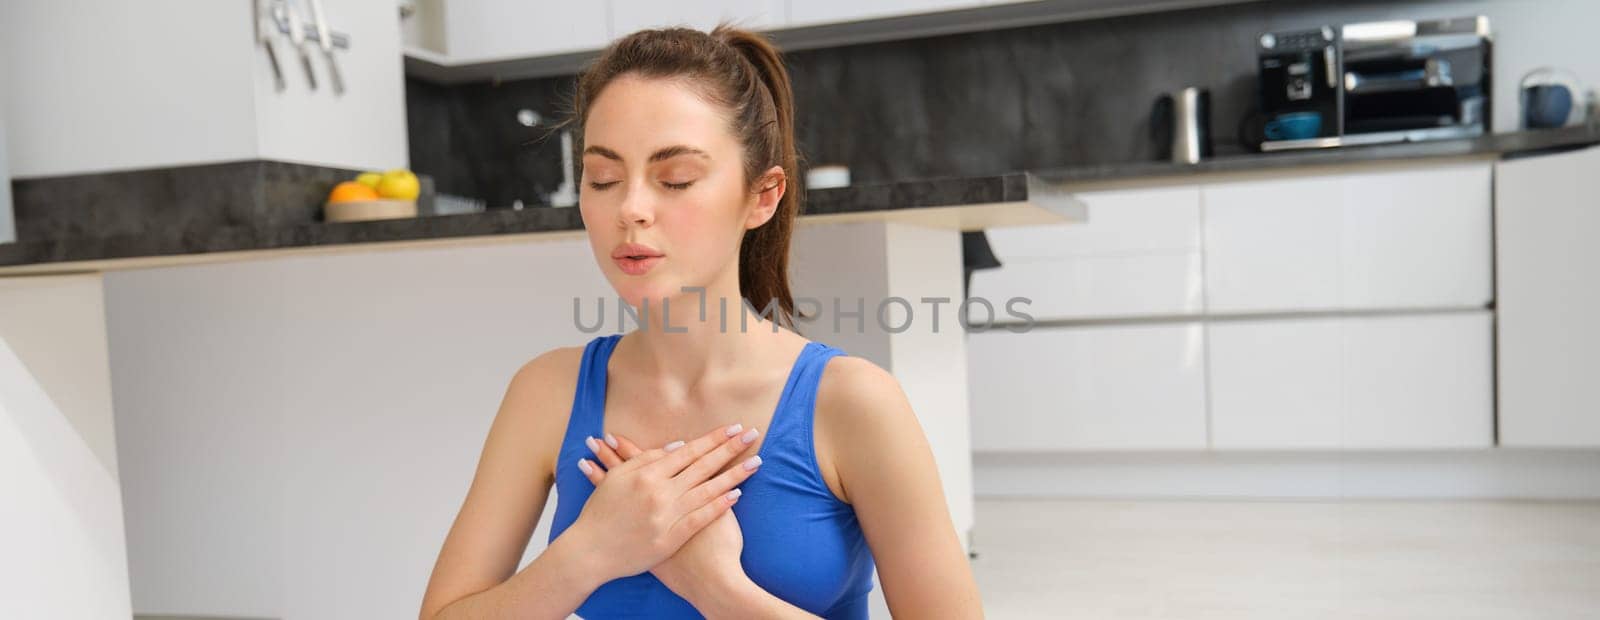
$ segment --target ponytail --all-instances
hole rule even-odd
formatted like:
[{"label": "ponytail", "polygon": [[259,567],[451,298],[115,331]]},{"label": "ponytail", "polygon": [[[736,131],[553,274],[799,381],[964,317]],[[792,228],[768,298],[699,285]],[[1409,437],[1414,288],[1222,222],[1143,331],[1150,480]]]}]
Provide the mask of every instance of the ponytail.
[{"label": "ponytail", "polygon": [[[775,164],[781,166],[787,179],[784,193],[772,218],[762,226],[746,231],[741,247],[739,280],[741,293],[758,311],[764,311],[766,304],[776,303],[781,323],[792,329],[796,310],[787,276],[787,267],[792,231],[801,203],[802,185],[798,172],[798,150],[796,146],[793,109],[794,103],[789,76],[778,51],[769,40],[757,34],[723,24],[711,31],[711,36],[722,41],[736,51],[748,62],[760,85],[752,95],[757,105],[770,106],[770,116],[763,114],[758,128],[766,153],[767,162],[753,167],[757,174]],[[763,183],[756,191],[766,189],[765,181],[753,179],[746,179]]]}]

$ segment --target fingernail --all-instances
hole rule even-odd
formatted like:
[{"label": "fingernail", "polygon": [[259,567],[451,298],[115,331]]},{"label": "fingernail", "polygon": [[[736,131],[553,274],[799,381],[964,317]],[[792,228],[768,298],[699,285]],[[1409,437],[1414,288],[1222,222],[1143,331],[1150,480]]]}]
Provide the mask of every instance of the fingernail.
[{"label": "fingernail", "polygon": [[726,429],[725,433],[727,437],[732,437],[737,434],[743,429],[742,424],[736,423]]},{"label": "fingernail", "polygon": [[742,495],[742,489],[735,488],[727,493],[726,496],[730,501],[735,500]]},{"label": "fingernail", "polygon": [[752,471],[759,467],[762,462],[760,455],[755,455],[744,461],[743,466],[747,471]]},{"label": "fingernail", "polygon": [[750,429],[741,436],[741,439],[744,444],[749,444],[753,442],[759,434],[757,429]]},{"label": "fingernail", "polygon": [[618,449],[618,443],[614,436],[608,432],[609,433],[605,433],[605,441],[607,445],[614,449]]},{"label": "fingernail", "polygon": [[685,442],[680,440],[669,443],[664,446],[664,451],[670,452],[675,450],[683,446]]},{"label": "fingernail", "polygon": [[580,459],[578,462],[578,466],[582,472],[587,475],[592,474],[592,467],[586,459]]},{"label": "fingernail", "polygon": [[585,438],[585,443],[591,451],[598,453],[598,445],[592,436]]}]

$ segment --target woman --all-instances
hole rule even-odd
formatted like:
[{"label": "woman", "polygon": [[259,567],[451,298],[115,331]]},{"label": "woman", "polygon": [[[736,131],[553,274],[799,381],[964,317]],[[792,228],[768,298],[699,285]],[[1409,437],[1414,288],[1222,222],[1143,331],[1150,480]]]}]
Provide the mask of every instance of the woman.
[{"label": "woman", "polygon": [[[981,618],[977,589],[951,521],[927,440],[895,379],[881,368],[793,332],[794,306],[786,276],[789,237],[799,205],[791,91],[778,51],[758,35],[723,25],[708,33],[685,29],[641,31],[615,42],[579,79],[575,115],[582,156],[580,211],[595,258],[619,297],[641,314],[640,329],[541,354],[516,372],[490,430],[473,483],[439,556],[422,605],[421,618],[565,618],[573,612],[585,617],[865,618],[874,565],[894,615],[915,618]],[[559,495],[549,547],[519,573],[515,568],[546,501],[552,478]],[[744,306],[775,310],[770,321]]]}]

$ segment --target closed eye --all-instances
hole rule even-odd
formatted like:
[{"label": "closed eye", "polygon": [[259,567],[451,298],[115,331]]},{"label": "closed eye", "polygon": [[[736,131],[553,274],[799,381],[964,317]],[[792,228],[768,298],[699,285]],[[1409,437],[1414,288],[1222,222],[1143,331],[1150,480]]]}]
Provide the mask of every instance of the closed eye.
[{"label": "closed eye", "polygon": [[619,181],[613,181],[611,182],[606,182],[602,183],[598,182],[590,182],[590,187],[596,190],[603,190],[612,186],[616,185]]},{"label": "closed eye", "polygon": [[679,183],[663,182],[664,186],[670,189],[677,190],[685,190],[693,184],[692,180],[687,182]]}]

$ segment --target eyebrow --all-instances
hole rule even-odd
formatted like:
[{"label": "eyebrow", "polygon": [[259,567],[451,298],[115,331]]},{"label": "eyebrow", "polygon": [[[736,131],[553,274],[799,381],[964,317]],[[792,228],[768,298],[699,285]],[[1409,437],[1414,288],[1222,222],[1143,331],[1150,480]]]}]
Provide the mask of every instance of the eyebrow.
[{"label": "eyebrow", "polygon": [[[675,145],[658,150],[650,155],[647,161],[651,163],[658,162],[682,155],[692,155],[708,159],[710,158],[709,154],[702,150],[684,145]],[[624,158],[613,150],[600,146],[589,146],[585,148],[584,154],[593,154],[613,160],[621,162]]]}]

